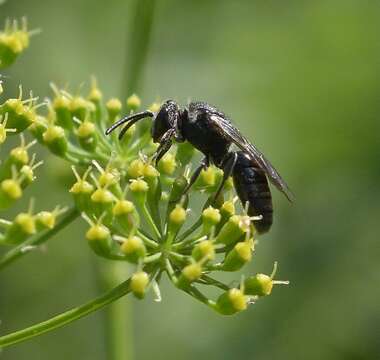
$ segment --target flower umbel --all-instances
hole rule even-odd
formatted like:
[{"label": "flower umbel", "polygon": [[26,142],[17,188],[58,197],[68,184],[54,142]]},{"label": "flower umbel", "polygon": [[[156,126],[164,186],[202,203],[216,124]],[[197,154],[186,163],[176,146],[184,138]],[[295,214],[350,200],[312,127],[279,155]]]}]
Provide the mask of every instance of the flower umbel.
[{"label": "flower umbel", "polygon": [[[243,210],[237,213],[232,186],[227,186],[218,201],[214,201],[213,195],[222,177],[222,171],[214,166],[204,171],[190,193],[182,197],[183,190],[189,182],[189,166],[195,150],[187,144],[177,144],[174,150],[167,153],[156,166],[153,159],[157,144],[152,143],[149,120],[133,125],[127,132],[122,141],[118,141],[116,133],[106,137],[104,130],[124,111],[132,113],[138,110],[142,102],[135,94],[128,98],[125,109],[118,98],[103,101],[102,93],[93,79],[88,97],[78,93],[74,95],[53,85],[54,96],[49,103],[47,116],[38,115],[38,123],[33,124],[31,133],[54,154],[68,160],[72,165],[76,180],[70,189],[75,204],[89,225],[86,237],[91,248],[97,255],[112,261],[125,261],[136,265],[136,271],[131,279],[130,290],[140,299],[154,286],[156,290],[163,273],[167,275],[174,286],[222,314],[232,314],[245,310],[248,304],[259,297],[270,293],[269,287],[277,282],[264,279],[262,274],[250,277],[238,288],[232,288],[211,277],[211,273],[225,271],[232,272],[237,271],[252,260],[256,234],[252,220]],[[199,290],[199,285],[216,286],[224,292],[216,301],[208,298]],[[195,198],[203,197],[204,205],[198,216],[192,208]]]}]

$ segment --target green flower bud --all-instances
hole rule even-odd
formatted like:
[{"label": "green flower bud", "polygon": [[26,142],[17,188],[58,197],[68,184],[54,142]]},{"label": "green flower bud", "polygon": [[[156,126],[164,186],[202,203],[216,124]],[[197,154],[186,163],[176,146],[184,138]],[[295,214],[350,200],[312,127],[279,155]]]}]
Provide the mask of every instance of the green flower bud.
[{"label": "green flower bud", "polygon": [[97,85],[97,82],[95,77],[92,77],[91,86],[90,91],[88,95],[88,100],[92,102],[94,105],[98,106],[101,101],[103,96],[101,91],[100,90]]},{"label": "green flower bud", "polygon": [[29,158],[27,150],[24,145],[19,147],[17,147],[11,150],[10,155],[13,164],[16,165],[17,168],[21,168],[22,166],[27,164],[29,162]]},{"label": "green flower bud", "polygon": [[68,141],[66,137],[65,132],[63,128],[59,126],[50,125],[43,134],[43,140],[44,142],[52,153],[59,156],[63,156],[66,154],[68,146]]},{"label": "green flower bud", "polygon": [[22,189],[20,183],[17,179],[4,179],[0,184],[0,208],[3,209],[7,208],[10,206],[17,200],[22,197]]},{"label": "green flower bud", "polygon": [[32,214],[28,213],[21,213],[17,215],[12,223],[5,233],[5,242],[12,244],[18,244],[26,240],[30,236],[36,233],[36,227],[35,218]]},{"label": "green flower bud", "polygon": [[137,263],[139,260],[144,258],[146,254],[146,249],[142,239],[136,236],[131,236],[127,238],[126,238],[124,242],[122,243],[120,248],[123,253],[128,261],[133,263]]},{"label": "green flower bud", "polygon": [[238,242],[234,247],[227,255],[223,263],[222,269],[225,271],[235,271],[239,270],[247,263],[252,259],[252,253],[253,241],[251,240],[242,242]]},{"label": "green flower bud", "polygon": [[113,171],[105,171],[100,175],[98,179],[99,183],[100,186],[105,187],[115,185],[118,183],[120,176],[119,172],[115,169],[111,170]]},{"label": "green flower bud", "polygon": [[185,288],[187,287],[193,282],[197,280],[201,277],[202,273],[202,266],[198,263],[194,263],[188,265],[184,267],[178,280],[177,286],[181,288]]},{"label": "green flower bud", "polygon": [[14,36],[14,34],[10,34],[0,33],[0,69],[10,66],[16,59],[19,54],[23,51],[22,43],[18,37]]},{"label": "green flower bud", "polygon": [[168,230],[169,233],[176,234],[184,223],[186,219],[186,211],[182,206],[178,205],[176,205],[176,207],[171,211],[169,215]]},{"label": "green flower bud", "polygon": [[149,164],[144,164],[143,171],[142,170],[142,175],[143,175],[145,179],[156,179],[160,174],[158,170],[153,166]]},{"label": "green flower bud", "polygon": [[215,226],[220,222],[221,218],[220,211],[216,209],[211,206],[207,207],[202,213],[203,230],[202,233],[205,234],[209,234],[213,226]]},{"label": "green flower bud", "polygon": [[129,188],[133,196],[140,206],[144,206],[147,197],[147,193],[149,189],[148,183],[143,180],[139,179],[135,180],[132,180],[130,185]]},{"label": "green flower bud", "polygon": [[120,226],[123,231],[127,234],[133,234],[135,230],[139,225],[139,216],[134,205],[131,201],[125,200],[117,200],[112,210],[114,217],[116,225]]},{"label": "green flower bud", "polygon": [[28,164],[29,160],[28,149],[36,143],[36,139],[28,144],[25,144],[25,140],[23,134],[21,134],[21,145],[12,149],[9,156],[5,162],[0,166],[0,181],[6,178],[10,178],[12,175],[12,167],[17,171],[21,169],[24,165]]},{"label": "green flower bud", "polygon": [[100,217],[104,212],[107,216],[105,223],[106,222],[110,221],[112,217],[111,214],[112,214],[112,210],[113,204],[115,197],[110,191],[105,188],[98,188],[92,193],[90,198],[92,203],[92,212],[96,217]]},{"label": "green flower bud", "polygon": [[19,30],[17,22],[15,22],[13,27],[7,26],[4,31],[0,32],[0,69],[7,67],[13,63],[21,52],[25,50],[29,45],[29,40],[30,34],[27,30],[27,24],[25,18],[20,29]]},{"label": "green flower bud", "polygon": [[57,219],[58,216],[66,211],[66,209],[61,209],[57,207],[52,211],[42,211],[38,213],[35,217],[36,221],[37,229],[39,231],[46,229],[52,229],[55,227]]},{"label": "green flower bud", "polygon": [[128,112],[132,111],[136,111],[141,105],[141,101],[139,97],[135,94],[134,94],[127,98],[127,99],[126,103]]},{"label": "green flower bud", "polygon": [[122,105],[119,99],[115,98],[111,98],[113,99],[108,100],[106,104],[106,107],[108,115],[108,123],[111,124],[114,122],[119,115],[121,111],[122,107]]},{"label": "green flower bud", "polygon": [[153,112],[158,112],[161,106],[161,104],[157,102],[152,103],[149,107],[149,110]]},{"label": "green flower bud", "polygon": [[72,117],[76,117],[78,119],[82,121],[85,119],[87,111],[95,110],[93,104],[82,97],[78,96],[73,98],[72,97],[70,104],[70,109]]},{"label": "green flower bud", "polygon": [[94,151],[97,145],[97,137],[96,128],[95,124],[87,120],[86,120],[81,123],[76,131],[79,143],[83,149],[84,149],[91,152]]},{"label": "green flower bud", "polygon": [[[167,213],[167,217],[168,217],[170,213],[174,208],[176,206],[175,201],[178,201],[182,199],[181,198],[185,189],[188,184],[188,182],[186,178],[182,175],[178,177],[177,177],[173,183],[172,187],[168,201]],[[185,199],[183,199],[182,206],[187,209],[188,201],[188,195],[186,195]]]},{"label": "green flower bud", "polygon": [[48,126],[45,118],[41,116],[37,116],[35,122],[29,127],[29,131],[31,132],[34,137],[38,142],[43,144],[44,142],[43,138],[43,134],[46,130]]},{"label": "green flower bud", "polygon": [[25,107],[21,99],[9,99],[0,106],[0,115],[8,114],[8,127],[11,128],[16,129],[16,133],[21,132],[31,125],[35,119],[35,114],[29,112],[27,107]]},{"label": "green flower bud", "polygon": [[226,181],[224,185],[224,189],[225,191],[229,191],[233,189],[234,189],[233,177],[232,179],[231,175]]},{"label": "green flower bud", "polygon": [[91,169],[90,167],[81,178],[74,167],[72,167],[75,176],[77,180],[73,185],[69,191],[73,194],[74,201],[79,210],[83,211],[87,213],[91,213],[92,208],[91,195],[94,190],[94,186],[86,180],[86,179]]},{"label": "green flower bud", "polygon": [[37,228],[39,231],[45,228],[50,229],[54,228],[56,221],[56,216],[53,212],[45,211],[40,211],[36,216],[36,220]]},{"label": "green flower bud", "polygon": [[195,153],[195,149],[193,145],[192,145],[188,142],[184,142],[182,143],[178,143],[177,145],[176,160],[183,166],[185,166],[190,163],[191,160]]},{"label": "green flower bud", "polygon": [[129,178],[137,179],[138,178],[143,176],[144,172],[145,165],[143,161],[139,159],[136,159],[131,162],[127,170],[127,174]]},{"label": "green flower bud", "polygon": [[284,285],[288,285],[289,281],[274,280],[274,277],[277,271],[277,262],[275,262],[273,270],[270,276],[263,274],[257,274],[246,279],[243,285],[244,291],[247,295],[256,296],[260,297],[270,295],[272,291],[274,285],[280,284]]},{"label": "green flower bud", "polygon": [[234,202],[232,201],[227,201],[225,202],[224,202],[220,210],[222,217],[224,217],[228,218],[234,215],[235,213],[235,209]]},{"label": "green flower bud", "polygon": [[105,226],[99,223],[91,225],[89,229],[86,233],[86,238],[90,246],[95,253],[100,256],[106,257],[110,254],[112,247],[112,243],[113,243],[109,229]]},{"label": "green flower bud", "polygon": [[176,169],[177,163],[176,165],[175,157],[170,153],[166,153],[159,162],[158,165],[158,169],[162,174],[167,175],[169,176],[173,174]]},{"label": "green flower bud", "polygon": [[235,215],[229,218],[229,219],[223,226],[215,239],[216,243],[222,243],[226,245],[230,245],[235,243],[239,241],[243,235],[250,231],[251,225],[249,217],[247,216]]},{"label": "green flower bud", "polygon": [[216,305],[216,310],[220,313],[224,315],[231,315],[244,310],[247,308],[247,298],[242,291],[236,288],[232,288],[226,292],[221,295],[218,299]]},{"label": "green flower bud", "polygon": [[249,295],[256,296],[266,296],[270,294],[272,290],[273,286],[273,280],[270,276],[263,274],[257,274],[257,275],[250,277],[245,280],[244,285],[245,293]]},{"label": "green flower bud", "polygon": [[216,184],[217,168],[214,166],[210,166],[205,169],[202,170],[199,176],[194,185],[195,189],[199,190],[209,188],[215,189],[214,188]]},{"label": "green flower bud", "polygon": [[215,248],[212,241],[208,240],[203,240],[195,246],[192,252],[192,256],[194,260],[199,261],[207,261],[214,260],[215,256]]},{"label": "green flower bud", "polygon": [[131,290],[135,296],[139,299],[140,299],[144,298],[146,290],[149,284],[149,277],[147,273],[143,271],[139,271],[139,272],[134,273],[131,278],[130,287]]}]

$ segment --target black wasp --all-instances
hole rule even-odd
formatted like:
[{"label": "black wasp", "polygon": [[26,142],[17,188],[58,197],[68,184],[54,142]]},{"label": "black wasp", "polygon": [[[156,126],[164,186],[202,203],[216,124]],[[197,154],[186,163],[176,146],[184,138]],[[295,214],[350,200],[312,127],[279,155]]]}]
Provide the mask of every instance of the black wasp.
[{"label": "black wasp", "polygon": [[[163,103],[158,112],[154,113],[148,110],[125,117],[114,124],[106,130],[107,135],[120,126],[126,124],[119,134],[119,140],[133,124],[146,117],[152,117],[153,121],[151,133],[154,142],[160,143],[155,155],[156,164],[170,148],[174,140],[178,142],[188,141],[197,149],[203,153],[205,157],[192,176],[185,192],[187,192],[200,174],[211,162],[224,171],[223,180],[215,196],[217,198],[229,176],[233,177],[235,189],[243,205],[248,204],[248,215],[261,219],[254,222],[257,233],[265,233],[270,229],[273,219],[273,212],[272,199],[267,178],[291,201],[291,193],[288,187],[277,171],[258,149],[244,137],[225,114],[214,107],[204,102],[190,102],[188,106],[181,109],[175,101],[168,100]],[[229,151],[231,144],[236,145],[241,151]]]}]

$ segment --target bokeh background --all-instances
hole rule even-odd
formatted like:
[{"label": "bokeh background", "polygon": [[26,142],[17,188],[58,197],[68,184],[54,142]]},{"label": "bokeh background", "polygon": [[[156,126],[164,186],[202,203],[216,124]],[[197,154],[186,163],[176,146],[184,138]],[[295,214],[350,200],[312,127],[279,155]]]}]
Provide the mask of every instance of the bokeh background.
[{"label": "bokeh background", "polygon": [[[380,358],[379,228],[380,172],[380,45],[379,38],[380,2],[365,0],[263,1],[191,0],[185,1],[157,0],[149,52],[138,92],[145,104],[170,97],[183,103],[190,99],[202,99],[218,106],[233,118],[238,127],[270,158],[290,185],[297,199],[292,205],[274,189],[275,221],[272,232],[263,237],[251,267],[243,272],[270,272],[275,259],[280,263],[278,278],[291,280],[291,286],[275,288],[271,296],[234,317],[222,317],[166,284],[162,286],[163,300],[159,305],[149,298],[142,302],[132,301],[133,310],[129,316],[136,359],[331,359],[359,360]],[[32,46],[7,73],[7,94],[16,93],[18,83],[42,97],[50,95],[49,81],[62,85],[69,83],[73,90],[95,73],[106,97],[125,94],[125,67],[131,51],[129,30],[133,21],[132,1],[51,0],[47,1],[9,0],[0,9],[0,24],[7,18],[27,15],[31,28],[41,28],[43,32],[32,39]],[[50,242],[45,250],[28,255],[0,274],[0,333],[18,329],[88,300],[100,293],[97,283],[93,256],[83,238],[84,224],[79,221]],[[104,313],[100,312],[54,332],[4,350],[0,357],[7,360],[36,359],[106,359]],[[60,173],[60,163],[46,159],[47,164],[39,173],[41,178],[29,193],[37,197],[38,207],[51,207],[56,203],[68,204],[70,200],[62,185],[65,175]]]}]

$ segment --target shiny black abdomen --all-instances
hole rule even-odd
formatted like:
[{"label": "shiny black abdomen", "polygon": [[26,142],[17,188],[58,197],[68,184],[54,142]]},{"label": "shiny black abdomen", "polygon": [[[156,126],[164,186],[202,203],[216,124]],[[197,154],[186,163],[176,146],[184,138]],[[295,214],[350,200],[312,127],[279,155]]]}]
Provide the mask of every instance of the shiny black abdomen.
[{"label": "shiny black abdomen", "polygon": [[210,118],[213,114],[224,115],[216,109],[208,104],[200,102],[191,102],[186,112],[186,116],[183,117],[182,124],[182,134],[185,140],[189,141],[194,147],[210,158],[217,166],[221,164],[222,161],[228,152],[229,147],[231,143],[221,131],[219,127],[213,126],[213,122]]},{"label": "shiny black abdomen", "polygon": [[233,178],[235,189],[244,207],[247,201],[248,203],[248,214],[251,216],[257,216],[262,215],[262,219],[258,221],[254,221],[254,225],[259,234],[269,231],[273,221],[273,210],[271,194],[266,176],[262,171],[258,171],[254,161],[253,161],[243,152],[239,151],[237,154],[237,161],[233,173]]}]

